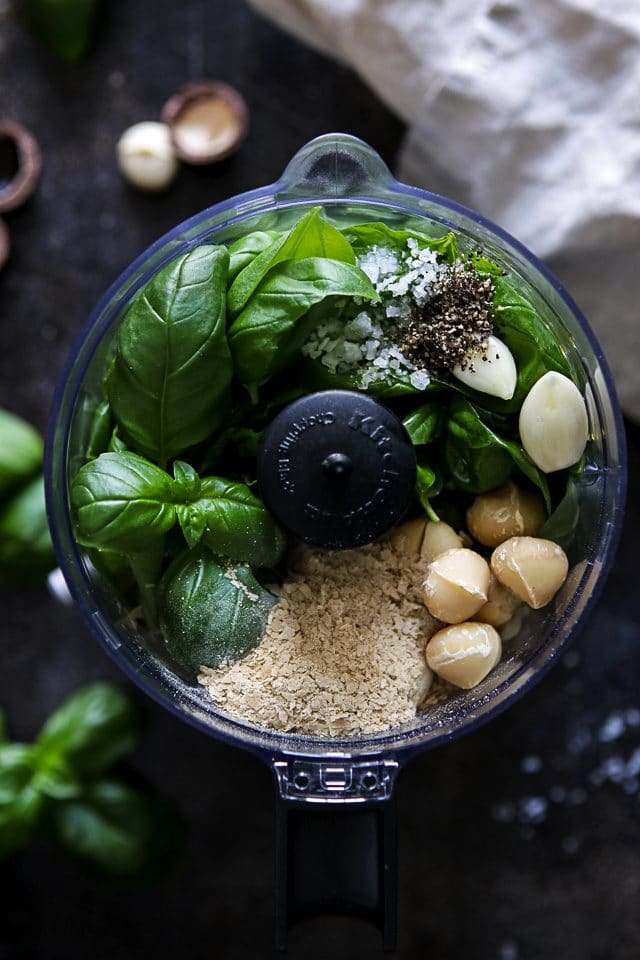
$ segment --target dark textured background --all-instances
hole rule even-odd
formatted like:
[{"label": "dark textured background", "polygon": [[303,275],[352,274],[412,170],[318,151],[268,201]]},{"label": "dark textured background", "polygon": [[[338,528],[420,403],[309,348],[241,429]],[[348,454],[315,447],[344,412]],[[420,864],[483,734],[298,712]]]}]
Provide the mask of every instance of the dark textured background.
[{"label": "dark textured background", "polygon": [[[318,133],[340,128],[364,136],[392,166],[402,127],[350,72],[310,52],[258,19],[238,0],[135,0],[108,4],[95,49],[84,65],[63,68],[36,45],[19,22],[17,0],[0,0],[0,115],[31,127],[42,145],[45,165],[41,187],[28,206],[8,217],[15,250],[0,279],[0,403],[44,428],[55,383],[70,345],[94,301],[129,261],[169,227],[214,201],[275,179],[296,148]],[[454,960],[636,960],[640,955],[640,751],[640,635],[637,612],[638,469],[640,434],[631,428],[631,497],[620,555],[602,601],[586,630],[558,667],[525,700],[473,736],[416,760],[403,775],[400,786],[400,932],[398,957]],[[273,792],[270,772],[249,756],[208,739],[148,702],[149,729],[133,763],[184,812],[191,828],[184,858],[171,876],[151,887],[122,890],[96,880],[39,845],[0,872],[0,958],[66,958],[219,957],[234,960],[272,955]],[[102,678],[125,684],[74,611],[58,607],[41,588],[2,594],[0,698],[16,738],[31,738],[49,712],[81,683]],[[183,82],[202,76],[221,78],[240,88],[252,113],[251,135],[237,156],[216,169],[183,169],[173,188],[163,196],[143,196],[124,185],[114,165],[116,137],[132,122],[156,117],[165,99]],[[290,958],[352,958],[378,955],[378,934],[353,921],[321,920],[300,928],[291,937]]]}]

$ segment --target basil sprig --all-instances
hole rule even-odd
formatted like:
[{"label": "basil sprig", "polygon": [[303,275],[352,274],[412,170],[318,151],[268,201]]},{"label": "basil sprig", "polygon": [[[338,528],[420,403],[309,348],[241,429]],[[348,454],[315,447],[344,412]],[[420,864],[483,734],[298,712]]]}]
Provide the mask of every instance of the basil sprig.
[{"label": "basil sprig", "polygon": [[114,774],[113,768],[137,743],[141,730],[140,716],[130,700],[116,688],[106,684],[96,683],[81,689],[58,708],[45,724],[34,744],[8,743],[4,731],[0,731],[0,860],[23,850],[36,832],[42,832],[64,851],[106,873],[121,877],[148,873],[162,864],[177,850],[181,827],[175,815],[153,794],[124,782]]},{"label": "basil sprig", "polygon": [[275,566],[284,550],[285,540],[283,533],[262,502],[246,484],[233,482],[219,477],[200,478],[190,465],[178,460],[174,465],[174,477],[137,454],[124,452],[104,454],[84,465],[74,479],[71,488],[71,501],[75,512],[78,541],[88,547],[134,555],[147,551],[179,521],[188,545],[193,548],[202,540],[213,551],[232,560],[260,566]]}]

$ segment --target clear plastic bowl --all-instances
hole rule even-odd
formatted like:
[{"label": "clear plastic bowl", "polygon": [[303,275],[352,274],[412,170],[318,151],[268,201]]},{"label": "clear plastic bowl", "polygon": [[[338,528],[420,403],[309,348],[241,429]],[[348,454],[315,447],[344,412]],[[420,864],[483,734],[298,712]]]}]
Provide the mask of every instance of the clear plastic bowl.
[{"label": "clear plastic bowl", "polygon": [[[104,647],[139,687],[181,718],[212,735],[257,752],[270,761],[285,757],[340,758],[345,762],[376,757],[395,761],[473,730],[521,696],[554,662],[565,645],[584,622],[610,568],[622,519],[626,481],[624,436],[614,386],[601,350],[580,311],[554,277],[529,251],[499,228],[454,202],[396,182],[378,155],[368,145],[352,137],[337,134],[319,137],[297,152],[278,182],[217,204],[178,226],[146,251],[122,275],[98,303],[71,352],[55,398],[47,444],[47,492],[50,523],[59,561],[75,600]],[[591,430],[587,468],[580,484],[580,522],[570,554],[571,572],[565,585],[551,606],[530,615],[500,664],[476,689],[460,692],[400,728],[370,736],[328,738],[279,733],[254,727],[218,709],[201,687],[187,683],[165,664],[161,648],[152,648],[134,626],[110,586],[96,572],[74,540],[69,505],[69,483],[82,461],[90,419],[88,413],[100,395],[100,384],[115,329],[132,295],[168,260],[203,241],[226,242],[254,229],[283,227],[318,202],[339,225],[370,219],[401,225],[409,220],[424,225],[424,217],[444,231],[451,228],[525,282],[539,314],[554,332],[576,376],[585,384]]]}]

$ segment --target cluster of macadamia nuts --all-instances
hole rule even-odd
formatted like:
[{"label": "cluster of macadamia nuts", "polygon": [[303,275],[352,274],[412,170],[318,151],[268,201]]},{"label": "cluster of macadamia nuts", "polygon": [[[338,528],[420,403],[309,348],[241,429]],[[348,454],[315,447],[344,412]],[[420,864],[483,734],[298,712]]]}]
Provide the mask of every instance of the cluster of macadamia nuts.
[{"label": "cluster of macadamia nuts", "polygon": [[[497,490],[477,496],[467,512],[467,532],[458,533],[442,521],[415,520],[403,524],[394,531],[391,539],[395,547],[419,556],[425,563],[424,602],[431,616],[443,625],[427,641],[425,653],[428,667],[451,684],[468,690],[481,682],[501,659],[503,640],[518,633],[509,629],[521,615],[523,604],[538,610],[548,604],[565,581],[568,571],[568,560],[562,548],[552,541],[536,536],[545,521],[544,505],[536,493],[521,489],[511,482]],[[493,550],[488,559],[472,547],[473,541]]]}]

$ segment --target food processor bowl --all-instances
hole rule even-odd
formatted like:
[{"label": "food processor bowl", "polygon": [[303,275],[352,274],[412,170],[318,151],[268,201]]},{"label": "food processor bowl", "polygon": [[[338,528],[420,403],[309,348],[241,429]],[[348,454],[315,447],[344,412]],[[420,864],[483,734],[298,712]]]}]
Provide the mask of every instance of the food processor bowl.
[{"label": "food processor bowl", "polygon": [[[199,729],[258,754],[275,772],[279,801],[278,840],[279,861],[278,942],[283,946],[289,925],[320,907],[346,910],[370,917],[383,928],[385,947],[392,947],[395,935],[393,794],[398,771],[413,755],[465,734],[504,710],[541,678],[585,621],[611,566],[622,521],[626,482],[625,442],[620,412],[611,375],[595,337],[574,302],[545,266],[511,236],[479,215],[450,200],[397,182],[376,152],[363,141],[344,134],[328,134],[309,142],[295,155],[278,181],[215,205],[179,225],[140,256],[102,297],[75,343],[57,389],[47,439],[46,466],[47,500],[51,530],[60,565],[72,594],[100,642],[130,678],[159,703]],[[583,385],[591,425],[586,467],[577,485],[581,515],[569,554],[570,574],[554,603],[527,616],[497,668],[477,686],[419,713],[414,721],[382,733],[331,738],[272,731],[249,724],[218,708],[203,689],[178,674],[160,646],[141,633],[116,595],[75,541],[69,503],[69,482],[81,465],[93,413],[101,399],[102,378],[122,313],[138,289],[169,260],[202,242],[227,243],[252,230],[287,227],[310,207],[318,204],[336,226],[377,219],[395,227],[409,224],[443,233],[453,228],[462,246],[481,250],[523,284],[541,319],[553,332],[576,380]]]}]

